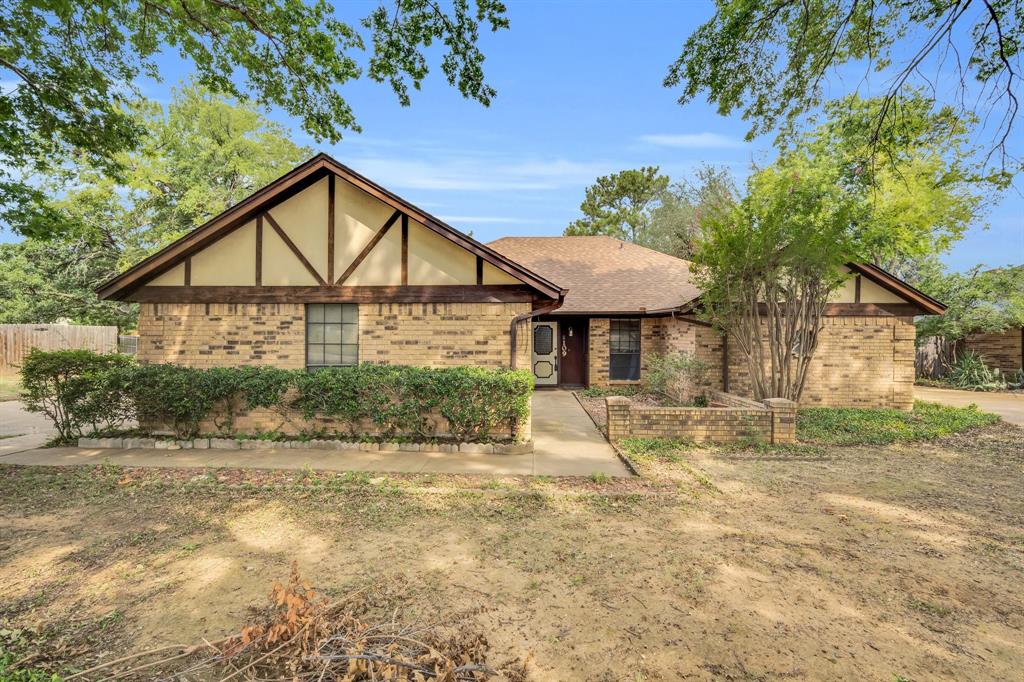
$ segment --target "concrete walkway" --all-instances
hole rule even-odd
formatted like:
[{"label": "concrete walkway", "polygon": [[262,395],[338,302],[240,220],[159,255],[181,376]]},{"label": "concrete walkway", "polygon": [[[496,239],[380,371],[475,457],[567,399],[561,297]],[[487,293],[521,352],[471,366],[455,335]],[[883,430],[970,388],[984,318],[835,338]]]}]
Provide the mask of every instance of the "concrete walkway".
[{"label": "concrete walkway", "polygon": [[0,458],[7,454],[13,453],[40,447],[55,434],[49,420],[41,415],[25,411],[19,401],[0,401]]},{"label": "concrete walkway", "polygon": [[915,395],[916,399],[957,407],[961,407],[974,404],[984,411],[1000,415],[1007,422],[1024,426],[1024,395],[1016,394],[992,392],[979,392],[919,386],[915,386]]},{"label": "concrete walkway", "polygon": [[[38,443],[0,450],[0,464],[65,466],[98,464],[104,462],[123,466],[288,469],[309,468],[330,471],[362,471],[408,473],[439,473],[485,475],[519,475],[586,476],[599,472],[612,476],[627,476],[631,475],[570,392],[539,392],[533,398],[535,452],[523,455],[489,455],[485,454],[336,451],[268,448],[260,450],[185,450],[56,448],[38,448],[48,436],[44,434],[37,436]],[[0,440],[1,446],[17,439]]]}]

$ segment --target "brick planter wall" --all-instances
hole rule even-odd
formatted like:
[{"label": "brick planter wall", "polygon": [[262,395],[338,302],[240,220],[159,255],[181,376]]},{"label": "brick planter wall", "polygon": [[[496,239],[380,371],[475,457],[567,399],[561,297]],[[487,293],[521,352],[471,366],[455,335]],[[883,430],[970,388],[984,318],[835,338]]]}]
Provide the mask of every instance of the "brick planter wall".
[{"label": "brick planter wall", "polygon": [[635,406],[628,398],[616,396],[606,398],[608,439],[614,442],[630,437],[655,438],[684,438],[699,442],[732,442],[750,439],[776,444],[795,443],[796,403],[780,398],[766,400],[762,403],[715,391],[711,397],[714,402],[726,406],[701,408],[695,407],[661,407]]}]

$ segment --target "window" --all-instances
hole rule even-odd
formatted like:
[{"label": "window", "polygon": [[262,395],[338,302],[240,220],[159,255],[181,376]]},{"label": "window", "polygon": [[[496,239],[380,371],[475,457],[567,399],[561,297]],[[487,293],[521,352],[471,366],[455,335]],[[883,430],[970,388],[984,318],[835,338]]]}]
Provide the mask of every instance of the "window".
[{"label": "window", "polygon": [[311,368],[353,365],[358,364],[358,306],[354,304],[308,304],[306,308],[306,367]]},{"label": "window", "polygon": [[614,380],[640,380],[640,320],[622,320],[612,319],[610,323],[610,348],[609,379]]}]

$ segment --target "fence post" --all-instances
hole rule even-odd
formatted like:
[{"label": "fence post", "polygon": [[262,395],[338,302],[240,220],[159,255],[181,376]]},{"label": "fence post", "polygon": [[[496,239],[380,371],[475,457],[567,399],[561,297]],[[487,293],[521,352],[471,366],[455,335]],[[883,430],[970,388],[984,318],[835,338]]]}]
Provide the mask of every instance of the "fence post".
[{"label": "fence post", "polygon": [[792,444],[796,442],[796,403],[785,398],[770,398],[762,401],[771,413],[771,444]]},{"label": "fence post", "polygon": [[630,435],[630,400],[622,396],[610,396],[605,398],[607,414],[607,436],[609,441],[616,442]]}]

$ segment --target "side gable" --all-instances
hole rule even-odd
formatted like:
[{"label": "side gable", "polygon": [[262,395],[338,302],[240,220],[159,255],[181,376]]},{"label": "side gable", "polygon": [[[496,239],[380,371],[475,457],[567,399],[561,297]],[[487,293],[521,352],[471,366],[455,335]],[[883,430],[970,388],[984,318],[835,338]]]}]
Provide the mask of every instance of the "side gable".
[{"label": "side gable", "polygon": [[566,293],[560,287],[474,240],[331,159],[322,153],[97,289],[100,298],[160,302],[328,301],[557,300]]}]

